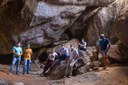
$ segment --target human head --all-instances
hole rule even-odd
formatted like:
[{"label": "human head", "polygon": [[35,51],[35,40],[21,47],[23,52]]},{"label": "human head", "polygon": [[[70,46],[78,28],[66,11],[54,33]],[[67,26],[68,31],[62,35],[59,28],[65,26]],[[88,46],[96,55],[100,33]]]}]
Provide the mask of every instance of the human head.
[{"label": "human head", "polygon": [[106,36],[103,34],[101,34],[100,37],[102,39]]},{"label": "human head", "polygon": [[82,42],[84,42],[84,38],[82,38]]},{"label": "human head", "polygon": [[21,43],[19,41],[16,45],[18,46],[16,47],[20,47],[21,45]]},{"label": "human head", "polygon": [[30,44],[27,44],[27,48],[30,48]]},{"label": "human head", "polygon": [[73,49],[73,45],[71,43],[70,47],[72,51]]},{"label": "human head", "polygon": [[62,43],[61,47],[64,48],[64,45]]},{"label": "human head", "polygon": [[55,52],[55,49],[52,49],[52,52]]}]

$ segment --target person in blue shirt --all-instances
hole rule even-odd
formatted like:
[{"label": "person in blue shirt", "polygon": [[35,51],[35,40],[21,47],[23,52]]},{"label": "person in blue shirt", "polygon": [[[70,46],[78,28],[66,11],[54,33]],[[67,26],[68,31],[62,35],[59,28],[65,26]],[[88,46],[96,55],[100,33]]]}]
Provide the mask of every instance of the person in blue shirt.
[{"label": "person in blue shirt", "polygon": [[105,38],[105,36],[106,35],[102,34],[100,36],[99,44],[98,49],[99,47],[99,55],[98,56],[103,64],[103,69],[106,69],[108,64],[109,64],[108,58],[107,57],[107,53],[111,45],[110,41],[108,40],[110,39]]},{"label": "person in blue shirt", "polygon": [[19,42],[15,45],[17,46],[13,46],[12,50],[13,54],[13,58],[12,63],[10,67],[10,72],[12,73],[14,69],[14,65],[16,64],[16,74],[19,75],[19,67],[21,59],[21,55],[24,54],[22,52],[21,43]]},{"label": "person in blue shirt", "polygon": [[66,59],[68,59],[69,55],[69,53],[68,48],[67,48],[63,45],[62,44],[59,50],[59,57],[60,61],[62,61]]}]

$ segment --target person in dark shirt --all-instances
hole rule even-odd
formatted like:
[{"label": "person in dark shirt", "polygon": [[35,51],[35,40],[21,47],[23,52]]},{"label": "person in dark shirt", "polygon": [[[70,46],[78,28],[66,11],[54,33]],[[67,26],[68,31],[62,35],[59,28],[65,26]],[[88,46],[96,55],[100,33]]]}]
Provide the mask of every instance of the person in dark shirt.
[{"label": "person in dark shirt", "polygon": [[99,46],[99,55],[98,56],[103,64],[103,69],[106,69],[108,64],[109,64],[108,58],[107,57],[107,53],[111,45],[110,41],[108,40],[110,39],[105,38],[105,35],[103,34],[100,35]]},{"label": "person in dark shirt", "polygon": [[82,39],[78,46],[78,49],[81,50],[86,51],[86,47],[87,43],[83,40],[85,39]]}]

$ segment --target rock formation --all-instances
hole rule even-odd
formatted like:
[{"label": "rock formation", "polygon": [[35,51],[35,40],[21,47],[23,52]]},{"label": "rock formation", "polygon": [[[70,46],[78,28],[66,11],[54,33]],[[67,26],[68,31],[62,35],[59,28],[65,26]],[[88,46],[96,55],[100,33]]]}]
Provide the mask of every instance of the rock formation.
[{"label": "rock formation", "polygon": [[103,33],[110,39],[113,44],[117,43],[120,39],[122,45],[128,47],[127,29],[127,15],[128,17],[127,9],[128,1],[126,0],[1,0],[0,3],[0,54],[7,54],[11,53],[11,49],[12,45],[16,42],[21,41],[24,47],[27,43],[31,44],[33,49],[39,49],[49,45],[53,45],[63,37],[64,32],[68,38],[69,36],[69,39],[76,38],[80,39],[83,38],[88,42],[88,45],[95,45],[95,41],[97,36],[102,33]]}]

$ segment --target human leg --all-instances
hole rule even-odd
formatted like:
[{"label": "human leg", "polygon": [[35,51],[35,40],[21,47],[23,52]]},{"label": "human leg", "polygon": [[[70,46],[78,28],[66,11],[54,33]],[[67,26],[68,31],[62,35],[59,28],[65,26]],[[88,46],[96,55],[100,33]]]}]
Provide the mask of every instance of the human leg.
[{"label": "human leg", "polygon": [[52,60],[48,60],[46,64],[45,65],[43,72],[44,75],[48,69],[52,64]]},{"label": "human leg", "polygon": [[30,66],[31,60],[27,60],[27,72],[29,75],[30,71]]},{"label": "human leg", "polygon": [[17,60],[16,70],[16,74],[19,74],[19,67],[21,59],[21,57],[18,57]]},{"label": "human leg", "polygon": [[27,60],[24,60],[23,72],[23,74],[25,74],[27,70]]},{"label": "human leg", "polygon": [[12,63],[10,67],[10,72],[14,71],[14,66],[17,60],[15,57],[14,57],[12,61]]}]

